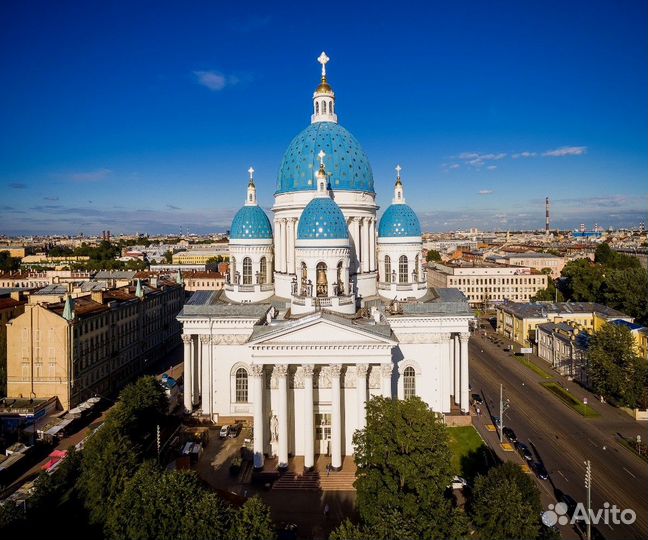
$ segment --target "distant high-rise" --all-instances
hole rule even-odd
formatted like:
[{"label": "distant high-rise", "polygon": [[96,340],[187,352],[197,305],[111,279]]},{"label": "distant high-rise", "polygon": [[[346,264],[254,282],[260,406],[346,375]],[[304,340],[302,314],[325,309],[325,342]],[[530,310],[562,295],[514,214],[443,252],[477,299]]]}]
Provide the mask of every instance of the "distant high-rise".
[{"label": "distant high-rise", "polygon": [[550,206],[549,197],[546,197],[545,204],[546,215],[545,232],[548,236],[549,233],[550,227]]}]

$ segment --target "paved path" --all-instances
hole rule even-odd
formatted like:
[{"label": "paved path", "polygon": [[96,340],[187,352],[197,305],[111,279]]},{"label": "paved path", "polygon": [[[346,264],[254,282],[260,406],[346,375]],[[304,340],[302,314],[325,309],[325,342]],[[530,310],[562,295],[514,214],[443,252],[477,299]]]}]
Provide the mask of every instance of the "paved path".
[{"label": "paved path", "polygon": [[[512,427],[519,438],[533,450],[536,459],[543,462],[550,475],[550,480],[544,483],[544,491],[549,494],[566,493],[578,502],[586,502],[586,491],[584,485],[584,460],[591,460],[593,474],[592,509],[603,508],[603,503],[608,502],[622,509],[631,508],[638,514],[635,525],[599,525],[598,529],[605,538],[614,539],[648,538],[648,499],[645,495],[648,484],[648,468],[644,462],[616,442],[615,437],[616,432],[633,437],[640,433],[645,437],[646,425],[635,421],[621,411],[597,401],[594,395],[556,374],[555,379],[580,399],[587,397],[592,406],[602,416],[585,419],[537,383],[545,380],[488,339],[476,334],[470,340],[471,370],[471,385],[474,392],[480,392],[485,400],[483,414],[499,415],[499,384],[504,384],[505,397],[511,399],[511,407],[505,414],[504,425]],[[498,335],[504,346],[512,343]],[[552,372],[546,363],[544,369]],[[535,357],[534,362],[543,362]]]}]

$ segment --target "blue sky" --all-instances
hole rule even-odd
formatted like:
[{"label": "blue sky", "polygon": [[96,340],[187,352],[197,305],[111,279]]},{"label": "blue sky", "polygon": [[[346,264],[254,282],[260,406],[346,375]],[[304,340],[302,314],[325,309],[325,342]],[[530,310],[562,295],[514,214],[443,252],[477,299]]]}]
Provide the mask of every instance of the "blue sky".
[{"label": "blue sky", "polygon": [[371,160],[379,204],[384,208],[391,201],[395,164],[401,163],[407,198],[427,230],[541,228],[544,223],[544,197],[550,195],[555,226],[633,226],[646,219],[647,121],[647,63],[646,2],[374,2],[370,3],[170,2],[29,2],[9,0],[0,4],[0,234],[99,232],[209,232],[226,230],[234,213],[244,200],[248,166],[254,164],[261,205],[270,209],[281,156],[293,137],[310,122],[312,93],[320,77],[316,57],[325,49],[330,58],[328,78],[336,92],[339,121],[358,138]]}]

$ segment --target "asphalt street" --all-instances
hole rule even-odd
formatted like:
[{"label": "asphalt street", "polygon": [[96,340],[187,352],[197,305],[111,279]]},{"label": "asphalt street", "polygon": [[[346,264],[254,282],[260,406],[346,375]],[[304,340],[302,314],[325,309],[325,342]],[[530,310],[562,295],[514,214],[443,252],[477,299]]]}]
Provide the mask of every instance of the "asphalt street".
[{"label": "asphalt street", "polygon": [[[600,404],[592,394],[588,394],[590,406],[601,413],[600,417],[586,419],[571,409],[539,384],[544,379],[519,362],[503,349],[482,335],[476,333],[470,340],[470,376],[472,391],[481,393],[485,401],[482,414],[499,415],[499,399],[500,383],[504,384],[504,397],[510,399],[510,408],[504,413],[504,425],[513,428],[518,438],[532,449],[536,461],[542,462],[550,475],[547,481],[537,480],[545,493],[557,498],[561,491],[579,502],[586,503],[586,490],[584,485],[585,459],[591,461],[593,479],[592,486],[592,509],[603,509],[605,502],[623,509],[633,509],[638,515],[633,525],[599,523],[596,527],[599,537],[610,539],[648,539],[648,465],[614,440],[615,433],[645,433],[646,427],[611,406]],[[555,380],[576,390],[576,384],[556,375]],[[578,396],[587,394],[578,388]]]}]

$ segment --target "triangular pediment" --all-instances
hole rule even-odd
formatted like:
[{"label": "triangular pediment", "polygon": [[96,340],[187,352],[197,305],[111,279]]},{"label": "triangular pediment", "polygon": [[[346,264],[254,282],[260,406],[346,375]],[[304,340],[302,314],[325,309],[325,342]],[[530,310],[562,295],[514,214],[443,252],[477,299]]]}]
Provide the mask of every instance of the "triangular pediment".
[{"label": "triangular pediment", "polygon": [[366,345],[395,345],[396,341],[389,331],[383,327],[377,328],[367,325],[357,324],[351,321],[336,317],[329,317],[325,314],[318,314],[306,318],[283,324],[279,324],[275,327],[266,328],[262,335],[252,336],[250,340],[250,344],[267,345],[308,344],[328,344],[332,343]]}]

